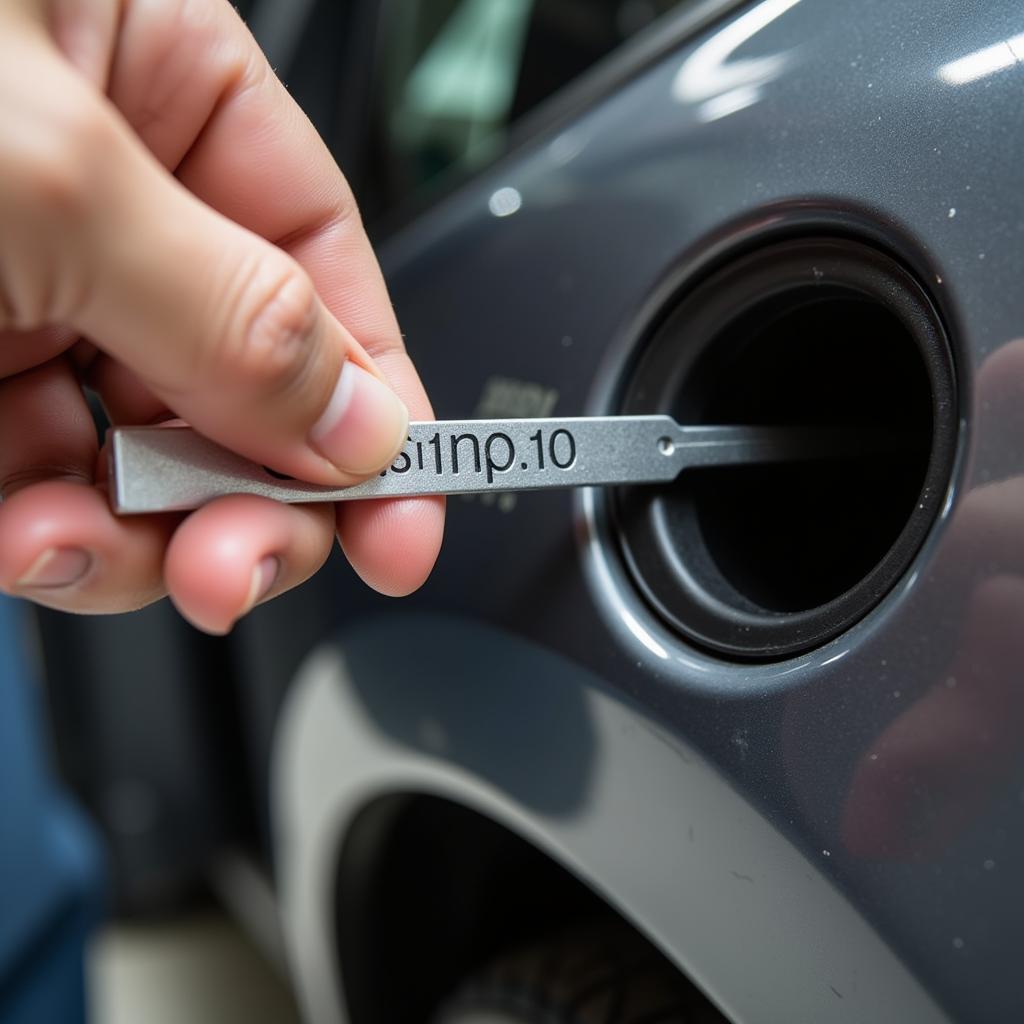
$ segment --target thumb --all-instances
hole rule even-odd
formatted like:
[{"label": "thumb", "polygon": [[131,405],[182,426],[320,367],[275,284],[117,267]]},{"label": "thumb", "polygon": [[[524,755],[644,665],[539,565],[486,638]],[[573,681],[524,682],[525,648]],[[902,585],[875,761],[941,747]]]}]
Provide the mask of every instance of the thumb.
[{"label": "thumb", "polygon": [[105,174],[88,176],[95,186],[79,221],[78,255],[91,266],[72,324],[108,353],[129,367],[178,415],[218,442],[280,471],[315,482],[344,484],[385,467],[405,442],[409,415],[369,356],[321,302],[307,273],[285,252],[207,207],[170,176],[114,115],[106,127]]}]

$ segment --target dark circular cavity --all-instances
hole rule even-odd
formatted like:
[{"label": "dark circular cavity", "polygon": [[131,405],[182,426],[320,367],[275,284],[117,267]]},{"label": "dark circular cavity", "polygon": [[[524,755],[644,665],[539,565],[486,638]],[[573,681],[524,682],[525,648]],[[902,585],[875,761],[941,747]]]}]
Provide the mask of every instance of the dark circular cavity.
[{"label": "dark circular cavity", "polygon": [[727,265],[681,296],[651,335],[625,388],[620,410],[625,413],[669,412],[683,423],[753,424],[852,429],[874,439],[873,450],[810,462],[702,469],[685,472],[671,486],[621,489],[612,499],[613,518],[627,565],[645,597],[668,622],[692,640],[721,654],[760,658],[782,657],[826,642],[863,616],[903,575],[938,512],[949,481],[956,435],[952,362],[942,326],[925,292],[899,264],[873,248],[845,239],[804,239],[777,243]]}]

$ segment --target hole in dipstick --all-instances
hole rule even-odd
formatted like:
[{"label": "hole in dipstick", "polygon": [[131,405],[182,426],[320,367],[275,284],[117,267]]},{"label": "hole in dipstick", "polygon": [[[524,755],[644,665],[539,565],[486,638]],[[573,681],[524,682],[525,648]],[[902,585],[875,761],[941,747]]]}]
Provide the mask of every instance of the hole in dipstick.
[{"label": "hole in dipstick", "polygon": [[671,456],[675,451],[675,443],[668,437],[661,437],[658,441],[658,448],[661,453],[666,456]]}]

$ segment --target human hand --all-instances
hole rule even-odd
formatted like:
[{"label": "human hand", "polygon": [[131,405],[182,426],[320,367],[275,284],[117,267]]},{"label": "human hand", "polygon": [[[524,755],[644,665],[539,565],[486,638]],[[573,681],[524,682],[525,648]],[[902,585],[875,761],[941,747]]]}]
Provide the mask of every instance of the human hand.
[{"label": "human hand", "polygon": [[335,530],[351,563],[366,583],[387,594],[405,594],[422,584],[436,559],[443,528],[443,498],[409,499],[298,507],[247,496],[224,497],[187,516],[115,518],[105,498],[105,470],[82,386],[94,388],[115,424],[145,424],[181,417],[209,437],[280,472],[316,483],[346,485],[387,465],[404,442],[409,409],[416,420],[433,417],[428,401],[403,345],[381,276],[343,175],[226,0],[7,0],[0,13],[0,366],[0,588],[58,609],[108,613],[140,607],[169,592],[181,613],[203,629],[223,633],[256,603],[293,587],[315,572],[329,552]]}]

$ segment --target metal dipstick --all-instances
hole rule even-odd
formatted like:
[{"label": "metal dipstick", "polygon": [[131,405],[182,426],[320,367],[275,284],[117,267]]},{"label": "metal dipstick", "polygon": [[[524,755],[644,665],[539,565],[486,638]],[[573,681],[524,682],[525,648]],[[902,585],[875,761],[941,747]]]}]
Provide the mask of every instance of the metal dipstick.
[{"label": "metal dipstick", "polygon": [[391,465],[378,475],[349,487],[319,486],[283,477],[220,446],[187,427],[115,428],[111,433],[111,502],[119,515],[194,509],[224,494],[254,494],[284,502],[332,502],[361,499],[573,487],[666,483],[686,468],[824,458],[834,454],[850,434],[801,428],[749,426],[681,426],[668,415],[468,420],[411,423],[406,444]]}]

